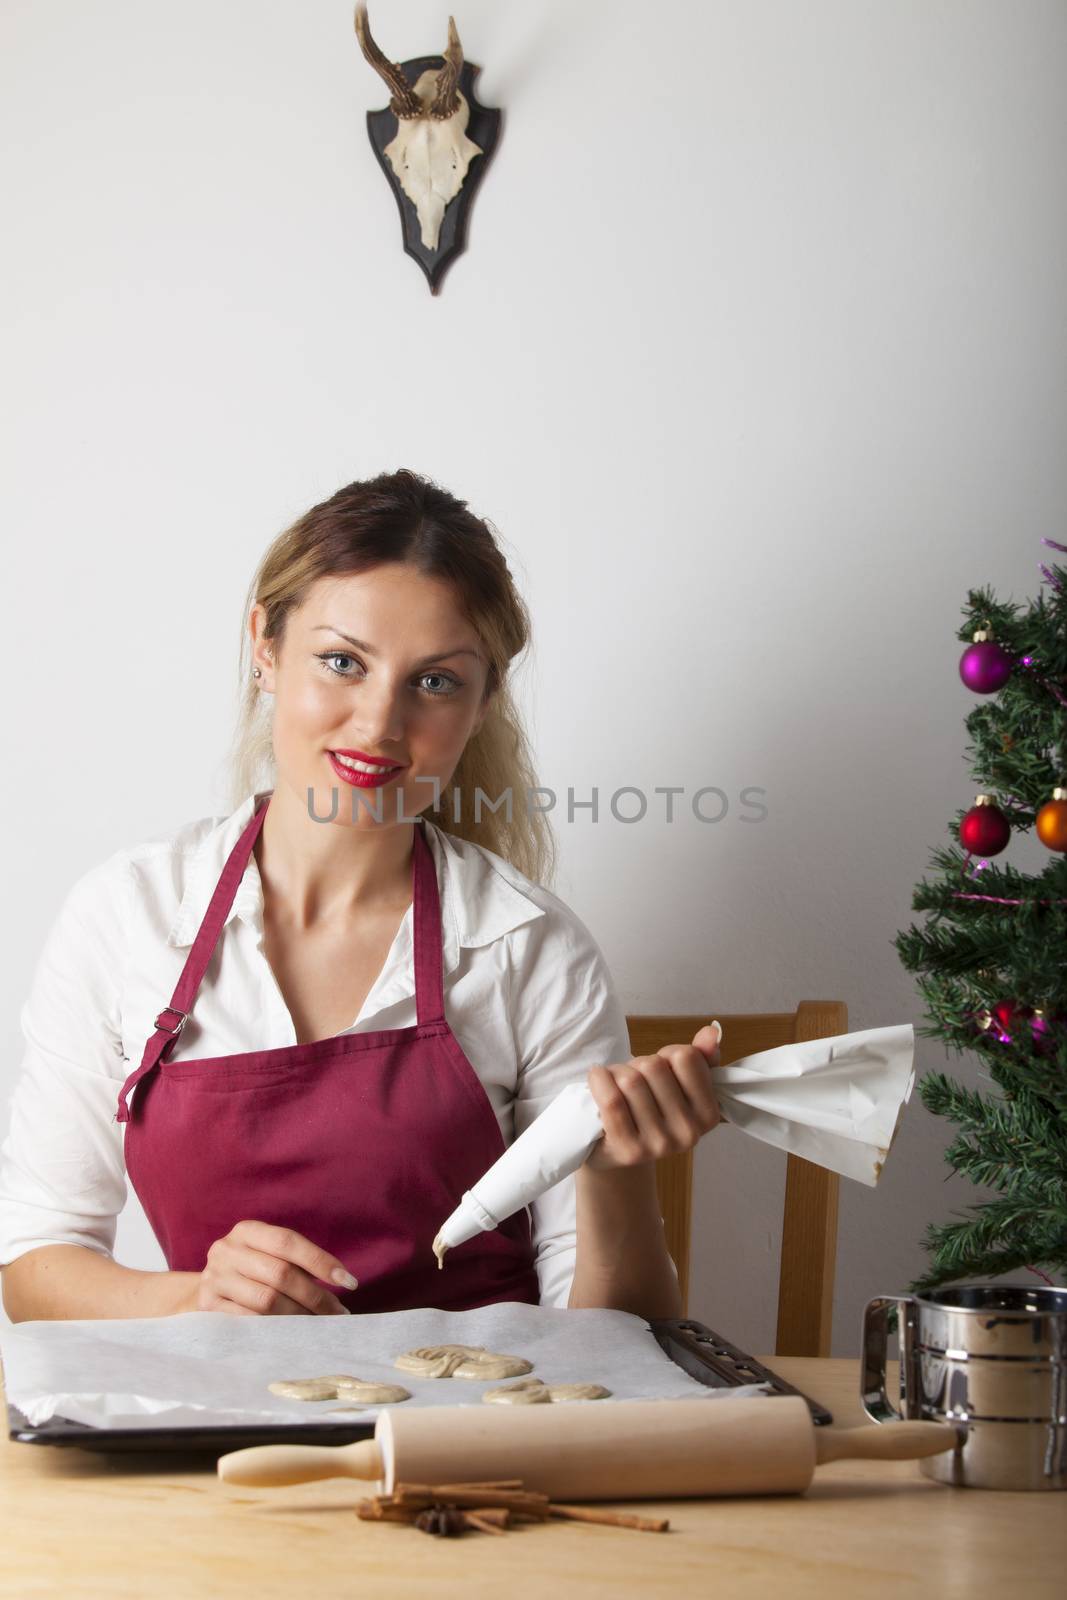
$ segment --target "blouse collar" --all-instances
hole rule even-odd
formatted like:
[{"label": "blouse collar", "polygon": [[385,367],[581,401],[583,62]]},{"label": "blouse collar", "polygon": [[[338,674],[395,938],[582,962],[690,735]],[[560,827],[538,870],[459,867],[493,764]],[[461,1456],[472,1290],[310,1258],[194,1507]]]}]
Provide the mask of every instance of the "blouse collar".
[{"label": "blouse collar", "polygon": [[[532,882],[499,855],[469,841],[457,838],[424,817],[425,835],[434,858],[441,901],[444,969],[447,974],[459,963],[459,948],[484,946],[517,927],[546,913],[527,893]],[[227,858],[252,817],[256,804],[272,791],[266,790],[249,795],[235,811],[212,827],[193,849],[186,870],[184,895],[166,942],[177,947],[192,946]],[[262,883],[256,859],[251,855],[225,921],[238,917],[263,937],[263,906]],[[404,916],[410,943],[411,907]]]}]

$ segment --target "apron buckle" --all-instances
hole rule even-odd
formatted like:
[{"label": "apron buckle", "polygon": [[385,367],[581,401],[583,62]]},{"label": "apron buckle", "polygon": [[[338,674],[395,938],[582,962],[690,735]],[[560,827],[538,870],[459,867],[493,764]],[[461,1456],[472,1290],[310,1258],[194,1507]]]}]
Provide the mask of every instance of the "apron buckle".
[{"label": "apron buckle", "polygon": [[[163,1009],[155,1019],[155,1027],[175,1037],[181,1032],[188,1014],[172,1007],[168,1007]],[[177,1026],[169,1026],[160,1019],[167,1016],[177,1018]]]}]

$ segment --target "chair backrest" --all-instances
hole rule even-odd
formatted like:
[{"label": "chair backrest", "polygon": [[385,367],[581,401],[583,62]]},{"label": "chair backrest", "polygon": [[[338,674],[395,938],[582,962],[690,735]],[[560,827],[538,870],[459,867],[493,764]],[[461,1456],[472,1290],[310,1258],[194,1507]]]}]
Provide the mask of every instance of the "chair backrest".
[{"label": "chair backrest", "polygon": [[[838,1175],[796,1156],[788,1154],[779,1276],[776,1355],[829,1356],[830,1350],[838,1207]],[[794,1013],[736,1014],[710,1009],[697,1015],[633,1015],[627,1017],[632,1055],[653,1055],[666,1043],[688,1042],[711,1017],[718,1017],[724,1029],[719,1061],[725,1065],[738,1058],[789,1043],[838,1035],[848,1032],[848,1007],[841,1001],[801,1001]],[[657,1186],[668,1246],[678,1271],[685,1316],[688,1312],[693,1150],[657,1162]]]}]

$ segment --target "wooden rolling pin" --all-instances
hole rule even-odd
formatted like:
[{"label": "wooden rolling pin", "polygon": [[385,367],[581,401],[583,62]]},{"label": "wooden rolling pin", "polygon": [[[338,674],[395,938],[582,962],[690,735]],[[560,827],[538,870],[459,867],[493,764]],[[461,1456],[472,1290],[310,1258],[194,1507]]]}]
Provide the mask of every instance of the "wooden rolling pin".
[{"label": "wooden rolling pin", "polygon": [[958,1431],[950,1424],[915,1420],[842,1429],[814,1428],[806,1402],[795,1395],[717,1400],[587,1402],[510,1408],[469,1405],[384,1408],[376,1421],[374,1438],[343,1446],[268,1445],[234,1451],[218,1459],[218,1475],[228,1483],[250,1486],[277,1486],[332,1477],[378,1479],[391,1494],[397,1482],[439,1483],[521,1477],[525,1487],[562,1499],[620,1499],[799,1493],[809,1487],[817,1464],[840,1459],[917,1459],[953,1448]]}]

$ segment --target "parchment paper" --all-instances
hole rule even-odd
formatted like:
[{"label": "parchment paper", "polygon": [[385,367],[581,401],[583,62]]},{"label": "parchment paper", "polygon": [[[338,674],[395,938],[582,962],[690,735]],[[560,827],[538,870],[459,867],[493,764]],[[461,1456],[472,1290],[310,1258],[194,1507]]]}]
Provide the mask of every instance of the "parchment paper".
[{"label": "parchment paper", "polygon": [[469,1311],[448,1312],[433,1308],[364,1315],[242,1317],[216,1312],[193,1312],[158,1318],[22,1322],[0,1330],[7,1399],[35,1426],[54,1416],[101,1427],[162,1428],[374,1420],[382,1406],[339,1408],[339,1401],[305,1402],[274,1397],[266,1386],[273,1381],[338,1373],[402,1384],[413,1396],[402,1405],[482,1404],[482,1392],[493,1384],[464,1379],[420,1379],[394,1368],[394,1358],[410,1348],[447,1343],[478,1345],[531,1360],[533,1373],[548,1383],[590,1381],[609,1387],[613,1399],[727,1398],[769,1393],[763,1384],[713,1390],[691,1378],[662,1351],[644,1319],[615,1309],[566,1309],[502,1302]]}]

